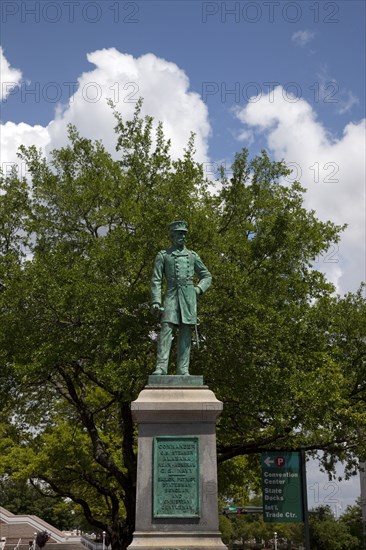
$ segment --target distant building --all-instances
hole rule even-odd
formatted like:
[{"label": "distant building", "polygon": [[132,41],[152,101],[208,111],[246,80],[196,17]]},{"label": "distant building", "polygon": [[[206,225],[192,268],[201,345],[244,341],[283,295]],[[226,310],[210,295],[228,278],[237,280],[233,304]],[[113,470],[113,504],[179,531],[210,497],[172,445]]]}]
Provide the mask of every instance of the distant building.
[{"label": "distant building", "polygon": [[16,544],[21,539],[24,541],[32,541],[36,533],[46,531],[50,534],[51,537],[47,543],[64,543],[67,539],[64,533],[36,516],[32,515],[15,515],[4,508],[0,506],[0,529],[2,541],[7,543],[5,544]]}]

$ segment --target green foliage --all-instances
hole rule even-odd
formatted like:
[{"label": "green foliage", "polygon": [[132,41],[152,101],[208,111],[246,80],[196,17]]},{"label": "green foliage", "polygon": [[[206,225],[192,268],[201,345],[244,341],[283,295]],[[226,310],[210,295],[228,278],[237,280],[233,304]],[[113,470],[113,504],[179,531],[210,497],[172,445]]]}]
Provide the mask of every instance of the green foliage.
[{"label": "green foliage", "polygon": [[320,221],[303,207],[303,191],[299,183],[283,184],[289,170],[283,162],[272,162],[264,151],[250,161],[246,149],[236,155],[230,179],[223,172],[212,193],[201,166],[194,161],[193,135],[181,159],[173,160],[160,123],[155,129],[151,117],[140,118],[141,102],[131,121],[126,121],[116,112],[117,160],[99,143],[84,138],[70,125],[68,146],[52,152],[49,164],[34,147],[20,147],[20,155],[31,175],[30,187],[14,173],[1,179],[0,192],[0,367],[0,472],[16,479],[31,479],[38,488],[46,485],[56,495],[73,500],[94,528],[108,532],[114,550],[126,548],[134,530],[136,459],[136,433],[129,408],[154,368],[156,324],[149,310],[149,282],[155,253],[168,245],[167,224],[174,219],[185,219],[189,225],[189,246],[199,253],[213,275],[213,286],[200,305],[201,349],[192,350],[192,373],[203,373],[207,384],[225,404],[217,432],[222,491],[236,498],[239,484],[245,483],[245,498],[251,488],[257,488],[258,461],[256,452],[274,449],[324,449],[324,465],[331,470],[337,456],[347,461],[350,473],[365,450],[365,428],[366,354],[366,305],[361,293],[335,299],[332,285],[313,267],[313,259],[339,240],[342,227]]},{"label": "green foliage", "polygon": [[353,535],[346,521],[342,519],[337,521],[334,517],[329,507],[325,506],[321,506],[310,513],[310,530],[311,548],[315,550],[328,550],[331,548],[335,550],[361,550],[362,546],[361,538]]},{"label": "green foliage", "polygon": [[234,533],[233,526],[231,520],[227,517],[223,515],[222,514],[219,518],[219,527],[221,534],[222,539],[225,544],[227,544],[232,540],[234,539]]},{"label": "green foliage", "polygon": [[356,503],[357,504],[347,506],[345,511],[340,518],[340,522],[346,525],[348,529],[351,536],[359,541],[355,546],[355,550],[362,550],[363,546],[362,542],[363,540],[363,530],[362,517],[361,502],[361,498],[359,498]]},{"label": "green foliage", "polygon": [[21,480],[16,480],[5,477],[0,479],[0,499],[1,505],[14,514],[28,514],[35,515],[61,530],[71,530],[79,526],[82,519],[78,514],[72,502],[60,501],[59,497],[44,487],[42,493],[29,482]]},{"label": "green foliage", "polygon": [[[345,512],[337,521],[329,506],[320,506],[309,513],[311,546],[312,550],[359,550],[363,549],[362,538],[362,530],[361,509],[359,501],[356,505],[347,507]],[[261,514],[248,514],[246,515],[238,515],[220,516],[220,527],[224,542],[229,545],[239,541],[247,548],[254,544],[254,539],[258,544],[265,540],[265,547],[271,547],[274,532],[277,532],[278,548],[287,548],[287,542],[291,541],[296,547],[302,545],[304,540],[303,523],[265,523]]]},{"label": "green foliage", "polygon": [[259,545],[254,548],[263,548],[262,541],[265,541],[265,547],[271,547],[271,541],[273,541],[274,532],[277,532],[278,548],[287,548],[285,541],[291,541],[300,546],[303,542],[303,525],[298,523],[265,523],[261,514],[220,516],[220,521],[219,523],[223,541],[230,546],[235,541],[239,541],[246,548],[253,547],[255,541]]}]

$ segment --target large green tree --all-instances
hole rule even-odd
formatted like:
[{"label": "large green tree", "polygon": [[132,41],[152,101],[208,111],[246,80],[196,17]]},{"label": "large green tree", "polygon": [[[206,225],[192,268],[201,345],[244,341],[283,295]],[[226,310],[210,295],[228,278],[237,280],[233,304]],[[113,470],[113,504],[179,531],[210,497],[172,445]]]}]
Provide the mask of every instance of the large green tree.
[{"label": "large green tree", "polygon": [[346,525],[350,533],[358,542],[358,546],[354,546],[357,550],[361,550],[365,547],[364,543],[363,530],[362,513],[361,504],[361,498],[358,498],[355,504],[347,506],[345,511],[340,518],[340,522]]},{"label": "large green tree", "polygon": [[[346,513],[347,517],[336,520],[331,510],[328,506],[321,506],[310,512],[310,530],[311,548],[314,550],[327,550],[331,548],[335,550],[362,550],[362,539],[354,533],[349,522],[350,516],[354,516],[354,512],[348,507]],[[359,506],[359,512],[361,511]]]},{"label": "large green tree", "polygon": [[167,224],[174,219],[186,219],[190,226],[189,245],[200,254],[213,275],[213,286],[200,305],[201,347],[192,349],[192,373],[203,373],[206,382],[224,403],[224,412],[218,426],[218,457],[220,464],[245,454],[247,470],[258,468],[257,452],[272,449],[323,449],[325,466],[331,468],[336,457],[346,460],[352,469],[365,451],[365,441],[360,436],[366,424],[365,303],[361,292],[342,298],[333,297],[333,287],[314,266],[314,259],[340,239],[341,228],[320,220],[303,206],[303,190],[298,182],[287,184],[285,179],[290,173],[284,162],[272,162],[264,151],[251,161],[245,149],[236,155],[230,176],[224,174],[213,184],[205,179],[202,166],[194,161],[194,140],[192,136],[181,159],[173,160],[160,123],[155,127],[151,117],[141,118],[139,101],[133,120],[126,121],[116,113],[116,157],[108,153],[101,143],[85,139],[70,125],[68,146],[53,151],[49,162],[33,147],[21,147],[20,156],[31,174],[30,183],[13,173],[2,179],[0,201],[0,357],[1,363],[0,472],[25,479],[77,504],[91,525],[110,534],[113,550],[124,550],[132,538],[135,513],[136,434],[129,408],[154,368],[157,323],[149,312],[149,281],[155,254],[167,245]]},{"label": "large green tree", "polygon": [[35,515],[61,530],[72,530],[84,525],[83,518],[77,513],[72,504],[59,498],[49,491],[48,487],[44,487],[44,491],[41,492],[36,488],[29,481],[21,479],[15,480],[5,476],[0,481],[0,501],[1,505],[14,514],[30,514]]}]

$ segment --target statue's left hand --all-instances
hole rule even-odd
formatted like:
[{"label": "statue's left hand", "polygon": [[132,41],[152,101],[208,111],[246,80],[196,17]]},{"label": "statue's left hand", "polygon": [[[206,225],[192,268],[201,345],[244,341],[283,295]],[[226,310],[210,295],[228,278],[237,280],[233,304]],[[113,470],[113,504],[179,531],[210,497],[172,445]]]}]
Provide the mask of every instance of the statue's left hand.
[{"label": "statue's left hand", "polygon": [[197,296],[200,296],[202,293],[202,291],[200,287],[195,287],[195,291]]}]

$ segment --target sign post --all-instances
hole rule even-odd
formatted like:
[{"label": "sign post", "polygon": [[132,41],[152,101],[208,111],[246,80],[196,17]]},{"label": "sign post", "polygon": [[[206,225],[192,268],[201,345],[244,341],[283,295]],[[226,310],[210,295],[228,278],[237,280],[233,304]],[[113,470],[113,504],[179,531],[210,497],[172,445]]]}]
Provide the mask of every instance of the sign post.
[{"label": "sign post", "polygon": [[301,458],[300,453],[296,452],[268,452],[261,455],[262,469],[263,509],[264,521],[276,523],[291,522],[304,522],[302,491]]},{"label": "sign post", "polygon": [[302,492],[302,496],[304,520],[304,530],[305,546],[305,550],[310,550],[310,540],[309,523],[308,510],[307,489],[306,466],[306,461],[305,450],[301,449],[301,467],[302,487],[303,491]]}]

